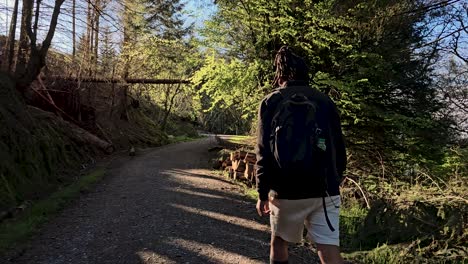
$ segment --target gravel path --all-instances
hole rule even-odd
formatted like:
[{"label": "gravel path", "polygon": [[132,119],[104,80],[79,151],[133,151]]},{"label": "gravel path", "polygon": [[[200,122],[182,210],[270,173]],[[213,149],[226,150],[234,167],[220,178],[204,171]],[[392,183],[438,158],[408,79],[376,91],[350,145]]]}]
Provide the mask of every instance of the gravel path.
[{"label": "gravel path", "polygon": [[[146,263],[268,263],[269,235],[268,219],[256,216],[254,203],[242,195],[240,188],[219,176],[213,175],[208,168],[209,154],[208,149],[215,144],[213,137],[200,140],[173,145],[145,151],[132,158],[117,158],[110,163],[107,178],[92,191],[83,195],[67,209],[43,228],[20,255],[4,263],[36,263],[40,264],[83,263]],[[292,251],[291,263],[313,263],[312,254],[303,247],[294,247]]]}]

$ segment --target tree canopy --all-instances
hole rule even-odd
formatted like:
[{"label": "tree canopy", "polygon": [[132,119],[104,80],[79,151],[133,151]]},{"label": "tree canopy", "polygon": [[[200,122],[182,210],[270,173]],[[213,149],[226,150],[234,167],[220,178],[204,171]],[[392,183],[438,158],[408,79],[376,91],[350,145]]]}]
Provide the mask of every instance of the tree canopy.
[{"label": "tree canopy", "polygon": [[[443,19],[446,14],[445,3],[431,3],[424,1],[338,1],[334,0],[310,1],[281,0],[275,1],[225,1],[219,0],[217,13],[206,25],[202,32],[203,43],[214,51],[218,59],[209,56],[196,76],[196,84],[201,86],[200,92],[211,95],[211,105],[203,110],[216,112],[221,102],[226,109],[240,107],[243,111],[235,111],[237,117],[251,119],[255,112],[255,108],[246,108],[236,100],[242,98],[253,90],[265,94],[272,90],[272,60],[277,49],[284,44],[290,45],[297,54],[305,58],[310,68],[311,85],[332,96],[341,111],[348,145],[360,153],[372,156],[380,156],[387,160],[393,161],[414,159],[418,162],[440,159],[448,142],[456,136],[450,128],[454,121],[439,113],[448,106],[440,97],[440,89],[434,84],[438,57],[441,51],[427,44],[436,27],[435,23]],[[222,76],[213,73],[211,78],[207,75],[207,71],[217,72],[224,71]],[[241,62],[246,66],[235,69],[230,66]],[[244,125],[244,131],[249,131],[256,123],[250,123],[250,127]],[[236,71],[244,72],[236,78]],[[251,111],[250,115],[244,111]]]}]

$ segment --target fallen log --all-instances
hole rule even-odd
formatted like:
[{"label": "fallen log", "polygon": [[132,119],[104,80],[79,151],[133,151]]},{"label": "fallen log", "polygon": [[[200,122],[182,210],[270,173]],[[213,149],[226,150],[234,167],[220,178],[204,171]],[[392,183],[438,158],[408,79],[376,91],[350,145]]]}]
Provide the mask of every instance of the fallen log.
[{"label": "fallen log", "polygon": [[234,174],[233,179],[236,180],[241,179],[243,177],[243,173],[241,172],[235,171]]},{"label": "fallen log", "polygon": [[77,78],[79,77],[65,76],[47,76],[49,77],[42,76],[42,80],[48,80],[46,81],[57,80],[63,80],[77,82],[105,83],[138,84],[189,84],[190,82],[189,80],[173,79],[156,79],[134,78],[121,79],[117,78],[103,78],[87,77],[83,77]]},{"label": "fallen log", "polygon": [[247,156],[248,152],[241,150],[239,152],[239,159],[243,160]]},{"label": "fallen log", "polygon": [[76,143],[80,145],[92,145],[103,151],[108,154],[109,154],[116,150],[112,144],[101,139],[95,135],[72,123],[64,120],[52,113],[40,109],[32,106],[28,106],[28,110],[34,114],[50,119],[52,119],[56,122],[60,124],[60,126],[65,128],[71,132],[66,135]]},{"label": "fallen log", "polygon": [[239,160],[237,163],[237,168],[235,168],[235,171],[240,172],[244,172],[246,168],[246,164],[243,160]]},{"label": "fallen log", "polygon": [[229,159],[226,160],[222,162],[222,167],[223,169],[229,166],[232,166],[232,161]]},{"label": "fallen log", "polygon": [[255,165],[256,161],[256,154],[254,153],[249,153],[251,152],[247,153],[244,159],[245,162],[248,163],[254,163]]},{"label": "fallen log", "polygon": [[230,153],[230,158],[232,161],[237,160],[244,160],[248,153],[248,152],[242,150],[238,150]]},{"label": "fallen log", "polygon": [[234,162],[235,161],[239,158],[237,158],[237,153],[236,155],[237,152],[231,152],[230,155],[229,159]]},{"label": "fallen log", "polygon": [[244,176],[248,181],[253,182],[254,176],[254,164],[250,163],[247,163],[246,166],[245,173],[244,171]]}]

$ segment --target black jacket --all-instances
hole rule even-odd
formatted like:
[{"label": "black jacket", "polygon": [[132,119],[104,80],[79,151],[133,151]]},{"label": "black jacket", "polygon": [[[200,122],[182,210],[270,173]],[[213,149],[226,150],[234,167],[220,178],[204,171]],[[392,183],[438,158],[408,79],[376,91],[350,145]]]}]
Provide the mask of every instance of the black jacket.
[{"label": "black jacket", "polygon": [[270,147],[271,125],[273,116],[278,105],[282,100],[284,94],[292,93],[299,91],[320,106],[317,114],[328,115],[324,120],[328,120],[329,129],[326,135],[327,149],[326,159],[327,164],[327,189],[328,195],[339,195],[339,185],[344,172],[346,168],[346,151],[341,128],[339,115],[335,105],[330,98],[317,90],[309,86],[304,82],[289,82],[287,86],[279,89],[266,96],[261,102],[258,117],[258,132],[256,154],[257,152],[257,189],[259,193],[259,198],[263,201],[268,200],[268,195],[270,191],[275,191],[277,199],[301,199],[321,197],[324,196],[323,189],[309,173],[301,175],[290,175],[291,173],[281,171],[273,157]]}]

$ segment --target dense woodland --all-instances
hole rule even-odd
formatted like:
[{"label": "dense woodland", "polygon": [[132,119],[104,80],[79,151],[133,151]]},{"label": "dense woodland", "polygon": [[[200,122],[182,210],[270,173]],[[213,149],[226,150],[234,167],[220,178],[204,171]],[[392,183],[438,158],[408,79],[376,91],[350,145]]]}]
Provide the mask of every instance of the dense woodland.
[{"label": "dense woodland", "polygon": [[175,137],[194,137],[197,129],[223,134],[255,135],[257,108],[262,97],[272,91],[273,59],[277,49],[286,43],[306,60],[310,68],[311,86],[328,94],[336,103],[340,111],[348,150],[348,169],[342,192],[348,201],[343,214],[343,225],[348,235],[343,246],[347,252],[370,250],[353,257],[370,263],[374,261],[404,263],[411,260],[457,262],[468,256],[468,190],[467,186],[468,158],[468,2],[461,0],[388,0],[382,1],[350,0],[254,0],[227,1],[109,0],[15,0],[0,4],[1,20],[9,26],[7,34],[0,36],[2,79],[0,89],[0,209],[5,209],[43,196],[71,178],[66,176],[84,164],[118,149],[128,149],[134,146],[155,146],[168,143]]}]

